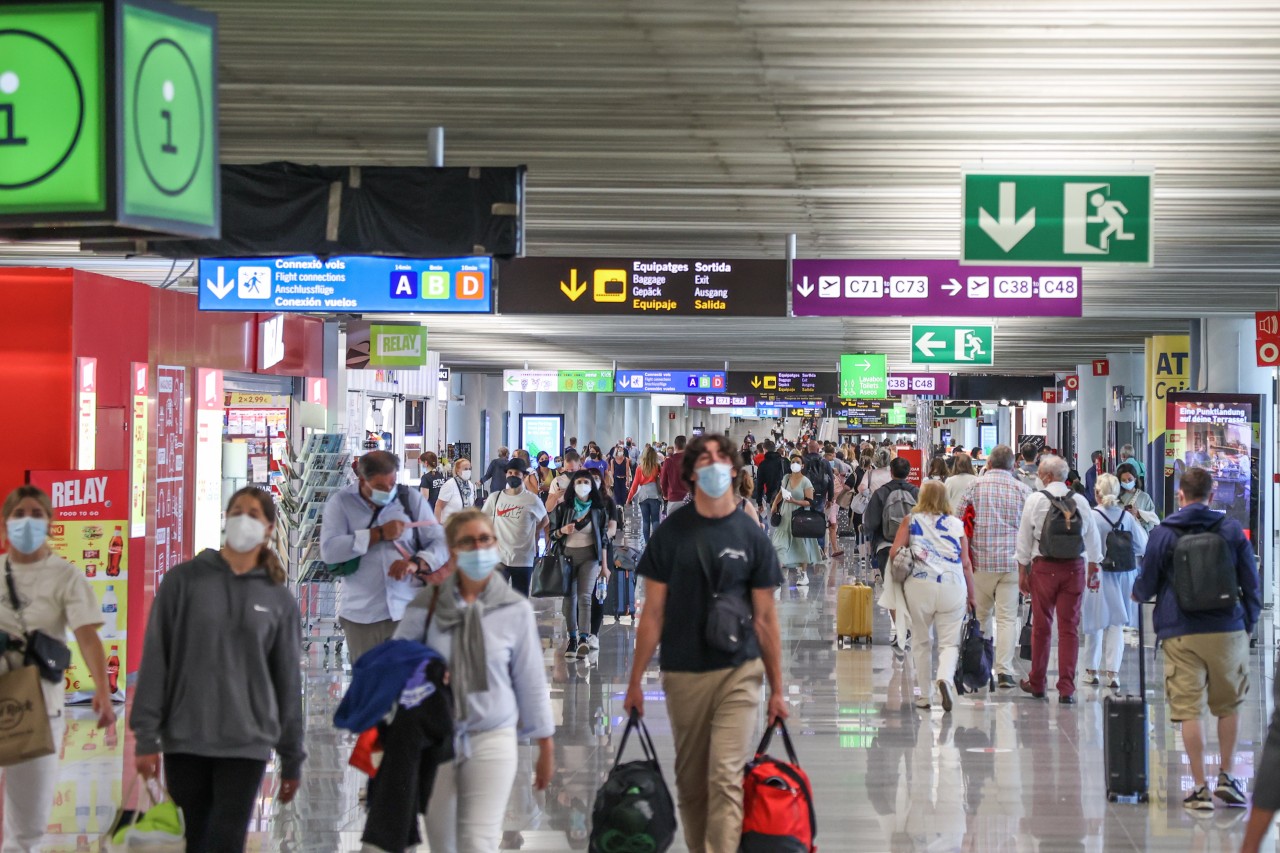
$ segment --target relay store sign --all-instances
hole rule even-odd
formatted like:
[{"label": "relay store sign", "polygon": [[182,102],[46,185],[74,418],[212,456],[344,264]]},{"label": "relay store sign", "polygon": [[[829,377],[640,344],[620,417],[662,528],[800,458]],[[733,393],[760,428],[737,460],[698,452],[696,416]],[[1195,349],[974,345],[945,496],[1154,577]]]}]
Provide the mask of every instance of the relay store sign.
[{"label": "relay store sign", "polygon": [[265,311],[319,313],[490,313],[492,309],[492,260],[486,257],[422,260],[359,256],[341,256],[323,260],[311,255],[275,258],[207,259],[199,260],[199,309],[215,311]]},{"label": "relay store sign", "polygon": [[499,273],[503,286],[498,300],[500,314],[594,314],[635,316],[786,316],[785,260],[723,260],[711,258],[674,260],[643,258],[522,258],[500,262]]},{"label": "relay store sign", "polygon": [[1046,264],[1081,263],[1152,264],[1152,178],[1151,174],[1097,175],[1016,175],[968,172],[964,177],[962,258],[967,262]]},{"label": "relay store sign", "polygon": [[792,267],[792,299],[794,316],[843,316],[1078,317],[1082,316],[1082,277],[1080,268],[996,268],[986,269],[964,266],[953,260],[794,260]]},{"label": "relay store sign", "polygon": [[217,237],[220,233],[220,179],[217,139],[217,25],[215,16],[163,2],[33,2],[0,10],[0,229],[51,226],[68,233],[93,228],[95,235],[158,232],[197,237]]},{"label": "relay store sign", "polygon": [[410,368],[424,366],[427,362],[427,330],[421,326],[397,325],[382,325],[372,324],[370,330],[369,367],[387,367]]},{"label": "relay store sign", "polygon": [[623,392],[667,393],[684,394],[690,391],[724,391],[726,387],[726,374],[722,371],[641,371],[619,370],[615,377],[615,390]]}]

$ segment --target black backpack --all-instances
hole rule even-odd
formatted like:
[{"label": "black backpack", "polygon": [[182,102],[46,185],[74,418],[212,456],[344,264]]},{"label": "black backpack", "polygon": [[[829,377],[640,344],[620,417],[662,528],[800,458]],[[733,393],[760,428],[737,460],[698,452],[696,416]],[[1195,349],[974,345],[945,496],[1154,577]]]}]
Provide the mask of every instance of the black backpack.
[{"label": "black backpack", "polygon": [[[598,791],[594,802],[589,848],[590,853],[626,853],[630,851],[644,851],[648,853],[664,853],[673,841],[677,825],[675,807],[669,790],[662,775],[651,739],[639,715],[633,711],[628,722],[618,749],[615,765]],[[645,758],[623,764],[619,763],[632,729],[637,729]]]},{"label": "black backpack", "polygon": [[803,471],[804,476],[810,480],[814,491],[814,497],[810,509],[817,512],[824,511],[827,492],[832,474],[830,466],[820,455],[808,460],[805,464]]},{"label": "black backpack", "polygon": [[1179,607],[1184,613],[1232,609],[1239,602],[1239,586],[1234,557],[1229,544],[1219,531],[1225,516],[1204,529],[1196,533],[1180,532],[1172,552],[1173,586]]},{"label": "black backpack", "polygon": [[1106,535],[1104,557],[1101,563],[1102,570],[1108,572],[1127,572],[1136,569],[1136,560],[1133,549],[1133,537],[1131,532],[1123,529],[1124,514],[1113,524],[1104,513],[1097,511],[1110,528]]},{"label": "black backpack", "polygon": [[1081,556],[1083,549],[1083,521],[1073,494],[1058,498],[1042,489],[1042,494],[1050,503],[1040,537],[1040,550],[1043,557],[1058,560],[1074,560]]}]

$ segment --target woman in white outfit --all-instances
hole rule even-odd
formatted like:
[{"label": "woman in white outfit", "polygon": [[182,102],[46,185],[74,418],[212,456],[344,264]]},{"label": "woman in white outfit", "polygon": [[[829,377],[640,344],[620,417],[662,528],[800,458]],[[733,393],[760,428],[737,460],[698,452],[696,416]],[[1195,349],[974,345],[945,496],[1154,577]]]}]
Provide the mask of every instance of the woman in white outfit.
[{"label": "woman in white outfit", "polygon": [[497,541],[490,517],[481,510],[465,509],[451,516],[444,529],[454,573],[438,586],[422,590],[406,611],[394,637],[422,642],[448,659],[456,711],[454,760],[440,766],[427,808],[428,841],[431,853],[491,853],[499,848],[504,812],[514,784],[529,784],[530,779],[516,780],[518,738],[536,739],[539,752],[532,785],[543,791],[552,777],[554,720],[543,661],[543,652],[531,604],[493,572],[500,560]]},{"label": "woman in white outfit", "polygon": [[[967,542],[962,522],[953,515],[943,481],[926,481],[922,486],[917,503],[900,527],[890,554],[890,564],[901,549],[909,548],[913,559],[912,573],[903,584],[901,593],[912,623],[914,660],[920,696],[916,700],[917,708],[931,707],[931,681],[935,684],[945,713],[952,709],[955,673],[958,661],[960,636],[966,611],[974,608],[974,584]],[[937,679],[933,679],[932,653],[935,642],[939,651]]]},{"label": "woman in white outfit", "polygon": [[[95,685],[93,704],[99,728],[112,727],[116,719],[108,686],[106,658],[98,632],[103,623],[102,612],[88,581],[77,568],[52,552],[47,540],[53,509],[49,497],[37,487],[27,485],[13,490],[2,504],[5,529],[4,578],[0,578],[3,600],[0,606],[0,630],[19,641],[28,631],[40,631],[60,641],[72,630]],[[54,803],[61,747],[65,726],[63,715],[65,688],[61,677],[55,682],[41,679],[45,708],[49,716],[55,752],[0,769],[4,790],[3,853],[39,850]],[[0,673],[23,666],[21,651],[0,651]]]},{"label": "woman in white outfit", "polygon": [[[1095,686],[1104,682],[1111,689],[1119,689],[1118,675],[1124,650],[1123,627],[1135,622],[1135,604],[1130,596],[1149,539],[1142,523],[1127,511],[1120,501],[1121,485],[1117,477],[1104,473],[1096,479],[1095,492],[1097,500],[1095,524],[1104,558],[1101,571],[1091,573],[1083,599],[1080,630],[1083,641],[1081,664],[1085,671],[1085,684]],[[1132,561],[1125,561],[1121,555],[1108,553],[1108,534],[1114,531],[1129,534],[1132,541]],[[1127,570],[1107,569],[1118,558]]]},{"label": "woman in white outfit", "polygon": [[966,492],[977,479],[974,470],[971,457],[966,453],[958,452],[953,455],[954,472],[946,479],[947,493],[948,499],[954,509],[959,508]]},{"label": "woman in white outfit", "polygon": [[444,483],[440,490],[435,509],[437,520],[443,525],[455,512],[474,507],[476,492],[476,488],[472,481],[473,474],[471,460],[462,457],[453,464],[453,477]]}]

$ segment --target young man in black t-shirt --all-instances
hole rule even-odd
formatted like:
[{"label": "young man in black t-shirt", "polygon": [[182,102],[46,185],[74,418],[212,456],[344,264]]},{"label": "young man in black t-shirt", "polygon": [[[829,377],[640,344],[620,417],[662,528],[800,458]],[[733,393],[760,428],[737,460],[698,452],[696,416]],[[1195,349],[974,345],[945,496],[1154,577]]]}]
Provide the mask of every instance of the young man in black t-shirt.
[{"label": "young man in black t-shirt", "polygon": [[[645,602],[637,633],[636,654],[623,707],[644,712],[643,675],[660,641],[662,681],[676,748],[676,780],[681,820],[689,853],[738,850],[742,823],[742,768],[751,755],[763,675],[770,687],[766,720],[788,717],[782,684],[780,631],[773,594],[783,580],[774,548],[758,526],[740,509],[731,485],[743,462],[726,435],[697,436],[683,452],[682,478],[694,492],[693,502],[675,509],[650,538],[637,572],[645,578]],[[726,652],[711,646],[705,637],[713,583],[722,594],[741,596],[751,607],[753,628],[736,652]]]}]

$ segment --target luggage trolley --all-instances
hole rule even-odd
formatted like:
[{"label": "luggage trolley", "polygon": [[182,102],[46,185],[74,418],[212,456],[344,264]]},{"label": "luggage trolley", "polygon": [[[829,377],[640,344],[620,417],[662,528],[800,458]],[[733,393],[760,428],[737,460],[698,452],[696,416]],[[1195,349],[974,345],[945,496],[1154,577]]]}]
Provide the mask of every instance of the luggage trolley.
[{"label": "luggage trolley", "polygon": [[302,572],[295,583],[295,596],[299,606],[303,632],[302,643],[304,652],[308,652],[315,641],[323,642],[323,666],[329,668],[332,652],[334,661],[340,662],[345,638],[337,618],[337,580],[321,561],[313,561]]}]

